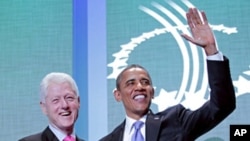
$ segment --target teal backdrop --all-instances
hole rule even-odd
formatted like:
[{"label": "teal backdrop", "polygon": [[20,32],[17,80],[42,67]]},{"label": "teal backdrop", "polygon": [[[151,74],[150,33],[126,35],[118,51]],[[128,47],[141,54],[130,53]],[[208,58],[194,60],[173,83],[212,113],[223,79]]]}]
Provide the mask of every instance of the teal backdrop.
[{"label": "teal backdrop", "polygon": [[196,7],[206,12],[210,24],[215,34],[220,51],[230,59],[232,77],[237,99],[237,108],[232,114],[212,130],[197,139],[199,141],[229,141],[229,125],[234,124],[249,124],[250,78],[250,55],[249,43],[250,29],[249,25],[250,17],[248,16],[250,4],[250,0],[232,1],[223,0],[219,1],[214,0],[206,1],[194,0],[190,1],[182,0],[169,1],[165,0],[124,1],[118,0],[99,1],[95,0],[38,0],[34,1],[30,0],[21,1],[17,0],[1,0],[0,5],[0,87],[1,91],[0,108],[0,114],[1,140],[15,140],[28,135],[42,131],[47,125],[47,119],[40,110],[38,93],[40,80],[48,73],[54,71],[61,71],[71,74],[76,80],[79,87],[81,99],[81,109],[79,118],[76,124],[76,131],[78,135],[88,141],[96,141],[113,130],[119,124],[124,120],[125,115],[122,103],[118,103],[114,99],[112,92],[115,87],[115,78],[120,71],[129,64],[138,63],[146,67],[152,76],[155,89],[155,97],[150,108],[155,112],[161,111],[169,106],[180,103],[191,109],[196,109],[209,98],[209,88],[207,82],[204,52],[200,48],[189,43],[180,37],[181,32],[190,34],[186,24],[185,13],[189,7]]},{"label": "teal backdrop", "polygon": [[47,124],[47,118],[43,115],[39,106],[39,85],[42,78],[48,73],[54,71],[66,72],[67,73],[72,74],[72,25],[73,27],[72,18],[72,2],[67,0],[26,0],[22,1],[16,0],[1,0],[0,3],[0,76],[0,88],[1,92],[0,105],[0,126],[2,130],[1,135],[1,141],[14,141],[20,138],[43,130]]}]

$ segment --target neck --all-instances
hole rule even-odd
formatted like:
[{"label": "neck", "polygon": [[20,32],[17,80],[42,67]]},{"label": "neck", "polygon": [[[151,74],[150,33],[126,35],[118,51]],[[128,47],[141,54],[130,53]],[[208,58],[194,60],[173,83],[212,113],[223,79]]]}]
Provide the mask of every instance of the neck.
[{"label": "neck", "polygon": [[55,125],[51,123],[51,127],[52,126],[61,132],[67,135],[71,135],[73,132],[73,125],[72,127],[64,128],[60,128]]}]

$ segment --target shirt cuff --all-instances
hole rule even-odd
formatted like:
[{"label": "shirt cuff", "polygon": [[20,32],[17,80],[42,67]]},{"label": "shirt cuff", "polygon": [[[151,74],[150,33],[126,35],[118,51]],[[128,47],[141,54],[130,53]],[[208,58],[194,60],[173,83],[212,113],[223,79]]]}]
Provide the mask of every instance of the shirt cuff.
[{"label": "shirt cuff", "polygon": [[224,61],[223,56],[223,55],[219,50],[219,52],[213,55],[207,56],[207,60],[218,61]]}]

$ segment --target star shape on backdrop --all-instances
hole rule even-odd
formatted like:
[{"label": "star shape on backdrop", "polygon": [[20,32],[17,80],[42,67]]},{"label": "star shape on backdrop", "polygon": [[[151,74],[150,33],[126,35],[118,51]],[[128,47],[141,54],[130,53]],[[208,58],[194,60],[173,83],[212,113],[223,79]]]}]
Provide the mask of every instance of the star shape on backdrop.
[{"label": "star shape on backdrop", "polygon": [[204,96],[203,92],[199,91],[195,92],[197,93],[193,93],[185,92],[185,98],[181,104],[185,107],[192,110],[195,110],[202,106],[208,99],[205,99]]},{"label": "star shape on backdrop", "polygon": [[175,91],[167,92],[166,90],[162,89],[161,88],[159,95],[153,98],[152,103],[156,104],[158,107],[158,111],[162,111],[169,107],[179,103],[175,98],[176,98],[177,91]]},{"label": "star shape on backdrop", "polygon": [[245,78],[244,77],[240,75],[241,76],[239,76],[237,81],[233,81],[233,85],[237,88],[236,97],[237,97],[244,94],[249,93],[250,93],[250,81]]}]

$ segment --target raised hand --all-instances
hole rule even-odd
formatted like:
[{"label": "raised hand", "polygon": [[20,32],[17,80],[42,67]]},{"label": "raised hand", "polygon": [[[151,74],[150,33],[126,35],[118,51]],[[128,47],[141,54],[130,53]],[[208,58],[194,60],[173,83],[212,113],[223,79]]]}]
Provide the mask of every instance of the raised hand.
[{"label": "raised hand", "polygon": [[213,33],[212,30],[209,25],[208,22],[206,15],[202,10],[201,15],[200,17],[198,10],[195,8],[189,8],[189,10],[186,14],[188,24],[190,28],[192,35],[192,37],[191,37],[186,34],[181,34],[185,39],[195,44],[196,45],[204,48],[207,55],[212,55],[218,52],[216,45],[216,41]]}]

